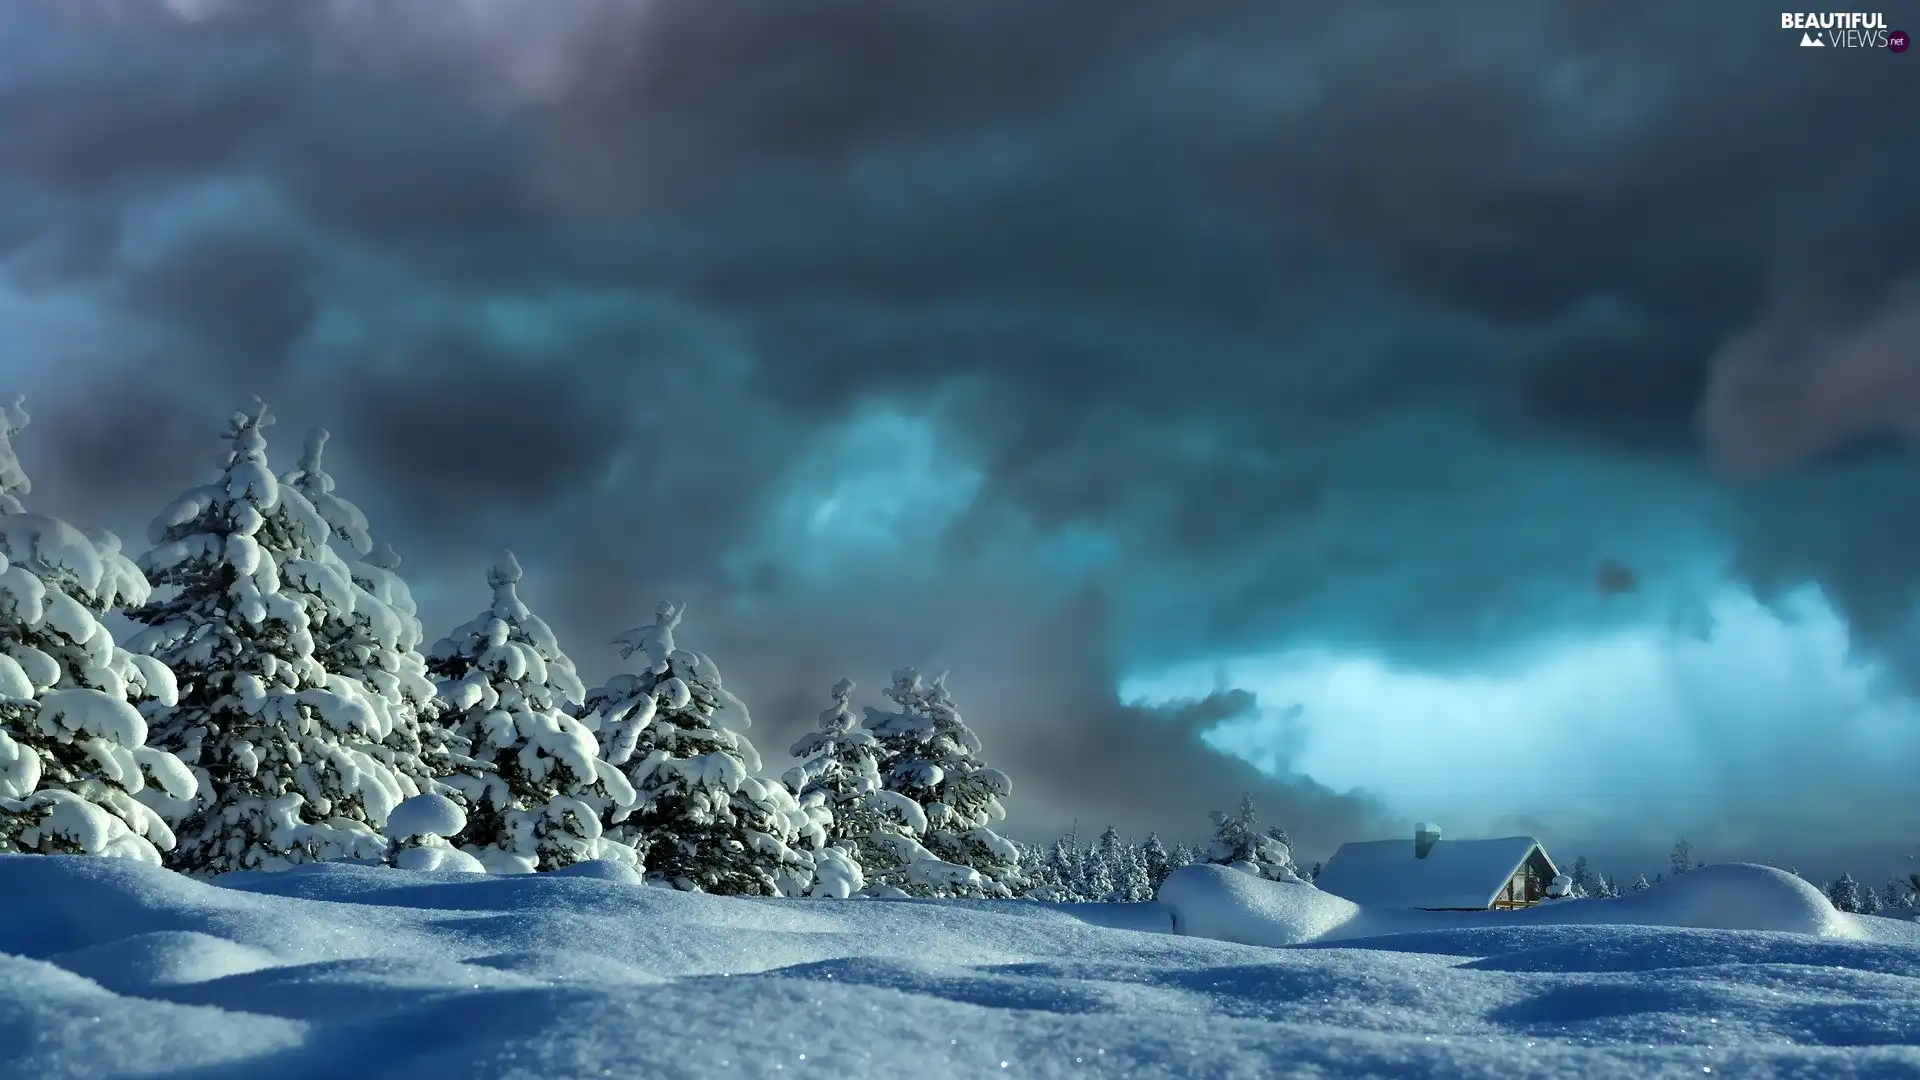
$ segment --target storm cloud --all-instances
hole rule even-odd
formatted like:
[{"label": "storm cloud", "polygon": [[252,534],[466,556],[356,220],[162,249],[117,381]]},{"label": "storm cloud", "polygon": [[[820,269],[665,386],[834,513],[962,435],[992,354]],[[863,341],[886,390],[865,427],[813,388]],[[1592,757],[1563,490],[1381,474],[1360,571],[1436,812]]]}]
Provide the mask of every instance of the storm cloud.
[{"label": "storm cloud", "polygon": [[[220,416],[258,392],[277,408],[283,466],[306,423],[334,429],[334,473],[403,556],[434,631],[476,610],[485,555],[505,543],[528,565],[527,591],[592,677],[615,669],[607,639],[668,597],[691,604],[685,631],[755,706],[763,752],[776,759],[844,673],[877,691],[891,666],[951,667],[958,701],[1016,783],[1013,832],[1046,837],[1074,820],[1191,838],[1243,788],[1312,848],[1403,825],[1379,794],[1336,789],[1290,766],[1313,721],[1226,684],[1163,703],[1121,700],[1128,680],[1286,649],[1338,650],[1444,676],[1485,672],[1590,636],[1687,622],[1729,587],[1772,601],[1812,585],[1839,611],[1861,658],[1907,686],[1914,584],[1912,435],[1920,392],[1913,282],[1920,279],[1920,149],[1904,137],[1915,73],[1887,51],[1811,50],[1745,5],[1373,4],[1363,12],[1274,2],[766,0],[271,4],[50,1],[8,5],[0,26],[0,380],[27,392],[36,422],[19,440],[43,509],[128,533],[212,465]],[[1260,716],[1278,751],[1229,753],[1203,734]],[[1723,800],[1670,825],[1704,836],[1752,807]],[[1761,784],[1794,776],[1791,763],[1741,764]],[[1635,590],[1595,588],[1601,567],[1626,569]],[[1892,791],[1857,806],[1862,823],[1888,818]],[[1513,808],[1550,828],[1552,807]],[[1806,781],[1841,783],[1841,760]]]}]

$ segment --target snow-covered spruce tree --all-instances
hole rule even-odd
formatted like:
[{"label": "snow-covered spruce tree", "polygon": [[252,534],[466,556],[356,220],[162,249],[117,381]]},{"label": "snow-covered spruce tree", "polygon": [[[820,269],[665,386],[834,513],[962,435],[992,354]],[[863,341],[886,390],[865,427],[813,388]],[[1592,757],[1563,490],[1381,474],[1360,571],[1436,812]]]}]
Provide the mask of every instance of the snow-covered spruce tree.
[{"label": "snow-covered spruce tree", "polygon": [[945,685],[945,672],[926,685],[914,668],[897,670],[885,695],[899,707],[897,712],[883,712],[868,706],[864,723],[886,751],[883,773],[887,788],[918,801],[927,815],[928,827],[923,841],[928,850],[945,862],[974,870],[980,881],[956,880],[943,885],[914,887],[912,894],[929,896],[1007,898],[1021,888],[1018,850],[988,825],[1006,816],[1000,799],[1010,793],[1011,783],[1005,774],[978,761],[982,744],[957,710]]},{"label": "snow-covered spruce tree", "polygon": [[365,515],[357,505],[336,494],[335,479],[325,470],[323,453],[330,434],[325,428],[311,429],[298,467],[282,476],[282,483],[306,497],[330,528],[329,545],[349,574],[354,594],[352,610],[315,628],[315,658],[330,672],[348,679],[367,705],[377,713],[388,735],[369,751],[389,765],[400,778],[408,796],[421,793],[455,794],[436,778],[471,769],[464,760],[466,747],[440,722],[436,688],[421,650],[424,633],[411,592],[397,572],[400,559],[386,544],[373,542]]},{"label": "snow-covered spruce tree", "polygon": [[1236,812],[1211,811],[1210,817],[1218,830],[1205,856],[1208,863],[1228,865],[1271,880],[1297,884],[1310,884],[1296,870],[1292,861],[1291,846],[1284,833],[1277,830],[1261,833],[1256,830],[1257,816],[1249,793],[1244,795]]},{"label": "snow-covered spruce tree", "polygon": [[1145,902],[1153,899],[1154,891],[1143,850],[1137,845],[1128,844],[1121,848],[1119,863],[1121,867],[1120,884],[1124,902]]},{"label": "snow-covered spruce tree", "polygon": [[1859,898],[1859,913],[1863,915],[1877,915],[1883,909],[1879,895],[1870,887],[1864,885],[1858,888]]},{"label": "snow-covered spruce tree", "polygon": [[1147,877],[1149,892],[1149,899],[1173,868],[1172,855],[1155,832],[1149,832],[1141,847],[1141,858]]},{"label": "snow-covered spruce tree", "polygon": [[1674,846],[1670,856],[1670,860],[1673,872],[1677,875],[1691,871],[1699,865],[1696,859],[1693,847],[1687,839],[1680,839]]},{"label": "snow-covered spruce tree", "polygon": [[190,800],[196,789],[192,774],[176,757],[146,744],[149,724],[138,706],[165,707],[175,703],[173,672],[155,660],[120,649],[99,617],[122,602],[142,602],[149,596],[147,579],[122,555],[118,538],[107,532],[84,533],[62,521],[26,512],[19,499],[32,488],[13,451],[11,437],[28,423],[21,399],[0,407],[0,853],[56,853],[128,857],[157,866],[175,838],[161,817],[138,797],[155,784],[167,799]]},{"label": "snow-covered spruce tree", "polygon": [[1637,876],[1633,884],[1629,887],[1631,892],[1636,893],[1643,892],[1652,887],[1645,875],[1642,874]]},{"label": "snow-covered spruce tree", "polygon": [[634,802],[634,792],[620,772],[603,759],[592,729],[571,713],[586,696],[573,664],[550,629],[516,594],[523,571],[511,551],[500,551],[488,572],[491,606],[435,644],[428,659],[429,673],[438,679],[438,695],[446,720],[473,763],[442,778],[465,805],[466,825],[457,838],[460,847],[495,874],[530,873],[598,858],[638,866],[634,849],[605,834],[606,825],[621,822]]},{"label": "snow-covered spruce tree", "polygon": [[1577,857],[1571,872],[1572,898],[1598,897],[1603,895],[1601,882],[1592,869],[1591,864],[1585,855]]},{"label": "snow-covered spruce tree", "polygon": [[1826,891],[1830,901],[1837,910],[1848,913],[1861,913],[1861,891],[1857,883],[1849,873],[1844,873],[1841,877],[1832,883]]},{"label": "snow-covered spruce tree", "polygon": [[200,797],[175,830],[180,839],[167,864],[192,874],[271,869],[331,858],[384,858],[388,843],[377,829],[406,792],[398,776],[373,751],[389,733],[352,681],[332,675],[313,657],[315,627],[350,616],[354,595],[345,570],[327,546],[328,527],[305,497],[280,484],[268,466],[264,430],[274,418],[257,400],[254,412],[234,412],[224,437],[229,444],[217,481],[185,492],[154,519],[141,568],[164,595],[127,612],[144,627],[129,646],[167,664],[179,679],[179,703],[154,720],[153,742],[179,755],[200,779]]},{"label": "snow-covered spruce tree", "polygon": [[802,808],[786,785],[756,778],[762,761],[745,733],[752,723],[746,707],[724,687],[717,666],[706,655],[677,649],[674,637],[682,612],[673,603],[658,604],[655,623],[628,631],[616,639],[623,659],[641,654],[639,671],[617,675],[587,696],[586,707],[607,746],[607,759],[623,769],[637,796],[633,811],[619,835],[635,837],[649,878],[681,890],[740,895],[798,896],[811,889],[816,853],[828,839],[821,821]]},{"label": "snow-covered spruce tree", "polygon": [[922,882],[932,886],[965,871],[938,859],[919,842],[929,824],[919,802],[884,787],[879,767],[880,746],[850,710],[853,682],[843,679],[831,689],[833,704],[819,715],[818,729],[802,736],[789,751],[804,761],[785,772],[783,781],[806,809],[819,804],[831,814],[825,830],[830,845],[855,855],[863,878],[862,893],[873,896],[903,895]]}]

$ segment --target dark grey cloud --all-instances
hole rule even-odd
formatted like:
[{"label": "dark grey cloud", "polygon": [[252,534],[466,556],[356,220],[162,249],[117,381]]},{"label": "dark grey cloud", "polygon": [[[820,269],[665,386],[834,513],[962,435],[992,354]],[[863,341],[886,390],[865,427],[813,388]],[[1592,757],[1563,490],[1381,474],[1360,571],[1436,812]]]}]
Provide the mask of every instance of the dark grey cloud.
[{"label": "dark grey cloud", "polygon": [[[1544,640],[1655,617],[1690,598],[1676,568],[1724,558],[1765,596],[1820,582],[1870,645],[1902,642],[1920,567],[1882,525],[1912,481],[1905,452],[1859,455],[1859,439],[1911,432],[1912,308],[1899,284],[1920,274],[1920,151],[1899,137],[1913,74],[1892,54],[1798,51],[1767,14],[1738,5],[1388,4],[1358,12],[1315,5],[1058,0],[1012,5],[866,0],[512,4],[200,5],[85,2],[20,4],[1,14],[0,164],[0,371],[37,406],[25,453],[50,509],[128,531],[211,466],[220,415],[260,392],[283,417],[274,446],[288,463],[306,423],[334,429],[335,474],[404,555],[435,627],[471,614],[486,552],[515,545],[529,567],[528,590],[594,675],[615,663],[600,643],[669,595],[695,604],[688,625],[758,707],[776,753],[843,671],[875,689],[894,664],[951,665],[963,707],[1007,758],[1034,821],[1192,819],[1229,789],[1257,786],[1297,834],[1329,837],[1379,826],[1377,807],[1296,778],[1270,782],[1197,741],[1232,696],[1169,711],[1121,704],[1114,684],[1143,670],[1298,641],[1465,670]],[[908,503],[957,484],[967,496],[887,519],[906,552],[814,558],[804,505],[839,498],[807,465],[876,409],[934,428],[938,464],[887,480]],[[1596,566],[1631,567],[1643,587],[1625,598],[1595,592]],[[877,468],[906,454],[880,434],[844,452]]]}]

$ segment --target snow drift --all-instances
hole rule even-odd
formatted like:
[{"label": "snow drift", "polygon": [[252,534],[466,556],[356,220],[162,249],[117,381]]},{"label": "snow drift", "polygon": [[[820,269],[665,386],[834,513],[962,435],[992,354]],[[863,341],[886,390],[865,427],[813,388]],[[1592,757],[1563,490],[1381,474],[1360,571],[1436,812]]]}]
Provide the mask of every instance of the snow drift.
[{"label": "snow drift", "polygon": [[1254,945],[1283,946],[1444,929],[1532,927],[1546,925],[1621,925],[1784,932],[1822,937],[1860,939],[1872,937],[1920,944],[1920,926],[1841,913],[1812,885],[1794,875],[1769,867],[1747,864],[1718,864],[1702,867],[1642,892],[1616,899],[1559,901],[1519,911],[1456,912],[1365,908],[1313,887],[1273,882],[1218,866],[1202,865],[1177,869],[1160,887],[1159,902],[1170,911],[1174,932]]}]

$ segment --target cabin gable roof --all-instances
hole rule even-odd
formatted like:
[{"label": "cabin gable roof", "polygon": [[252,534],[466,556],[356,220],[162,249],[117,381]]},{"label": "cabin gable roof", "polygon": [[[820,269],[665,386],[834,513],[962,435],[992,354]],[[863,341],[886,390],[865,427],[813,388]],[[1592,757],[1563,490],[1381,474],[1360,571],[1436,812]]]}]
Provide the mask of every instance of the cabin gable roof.
[{"label": "cabin gable roof", "polygon": [[1425,858],[1415,858],[1413,839],[1344,843],[1326,863],[1314,884],[1324,891],[1364,906],[1393,908],[1488,909],[1506,884],[1537,852],[1550,872],[1554,865],[1533,837],[1520,836],[1490,839],[1437,839]]}]

